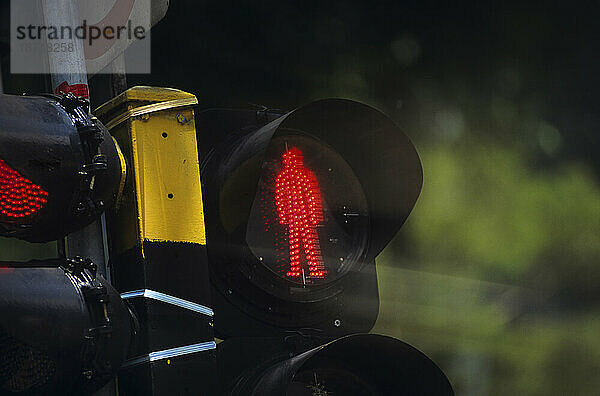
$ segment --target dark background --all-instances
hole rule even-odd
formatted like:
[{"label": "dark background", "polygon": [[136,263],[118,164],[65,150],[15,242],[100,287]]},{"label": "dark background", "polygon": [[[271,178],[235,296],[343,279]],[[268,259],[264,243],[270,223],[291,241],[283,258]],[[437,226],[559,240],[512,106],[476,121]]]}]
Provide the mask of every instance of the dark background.
[{"label": "dark background", "polygon": [[[144,84],[179,88],[196,94],[202,107],[251,107],[251,103],[289,110],[319,97],[345,97],[372,104],[391,116],[415,142],[424,165],[424,191],[407,224],[378,260],[382,310],[374,331],[397,336],[430,354],[448,374],[459,395],[532,395],[597,394],[600,384],[600,191],[598,181],[600,168],[598,99],[600,54],[598,2],[438,2],[324,1],[296,2],[267,1],[230,3],[213,1],[173,1],[165,19],[152,30],[152,75],[128,75],[129,86]],[[6,56],[2,58],[6,93],[39,92],[42,77],[10,75]],[[45,255],[44,249],[0,240],[0,259]],[[92,100],[96,106],[108,98],[108,77],[99,75],[91,79]]]}]

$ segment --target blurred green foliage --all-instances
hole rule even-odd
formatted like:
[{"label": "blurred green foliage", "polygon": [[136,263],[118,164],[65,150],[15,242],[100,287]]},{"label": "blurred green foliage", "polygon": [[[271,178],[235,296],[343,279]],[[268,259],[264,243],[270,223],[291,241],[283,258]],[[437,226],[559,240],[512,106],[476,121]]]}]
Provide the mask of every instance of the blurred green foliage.
[{"label": "blurred green foliage", "polygon": [[[600,251],[600,189],[586,168],[570,163],[562,164],[555,169],[530,169],[520,153],[498,146],[469,146],[461,148],[447,148],[439,146],[422,150],[425,183],[420,200],[407,227],[413,247],[425,270],[441,271],[459,275],[532,285],[526,274],[543,270],[548,274],[556,272],[554,281],[569,281],[569,277],[563,278],[566,272],[579,273],[578,284],[570,287],[582,287],[590,276],[600,276],[600,271],[594,271]],[[593,285],[600,285],[600,277],[595,277]]]},{"label": "blurred green foliage", "polygon": [[576,163],[563,163],[551,169],[534,167],[528,160],[527,153],[495,144],[470,142],[460,145],[430,144],[420,149],[424,170],[424,188],[416,207],[400,234],[378,259],[381,305],[379,318],[374,331],[397,336],[430,352],[447,372],[460,395],[497,395],[516,394],[539,395],[595,395],[600,387],[600,278],[600,188],[588,168]]},{"label": "blurred green foliage", "polygon": [[56,242],[41,244],[34,244],[14,239],[0,238],[0,261],[27,261],[36,259],[57,258],[57,246]]}]

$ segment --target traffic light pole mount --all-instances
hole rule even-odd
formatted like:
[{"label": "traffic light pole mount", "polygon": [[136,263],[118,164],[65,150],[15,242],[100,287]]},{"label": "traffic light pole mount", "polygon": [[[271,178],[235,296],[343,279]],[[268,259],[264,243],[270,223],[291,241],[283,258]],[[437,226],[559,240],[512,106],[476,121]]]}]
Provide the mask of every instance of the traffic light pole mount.
[{"label": "traffic light pole mount", "polygon": [[[89,89],[83,44],[81,40],[65,39],[69,44],[73,44],[73,52],[48,52],[48,59],[51,76],[52,93],[71,93],[89,100]],[[101,219],[66,237],[66,255],[70,257],[81,256],[90,258],[98,267],[98,273],[110,280],[110,275],[107,270],[107,238],[105,218],[103,214]],[[79,19],[78,1],[40,0],[46,26],[73,26]]]}]

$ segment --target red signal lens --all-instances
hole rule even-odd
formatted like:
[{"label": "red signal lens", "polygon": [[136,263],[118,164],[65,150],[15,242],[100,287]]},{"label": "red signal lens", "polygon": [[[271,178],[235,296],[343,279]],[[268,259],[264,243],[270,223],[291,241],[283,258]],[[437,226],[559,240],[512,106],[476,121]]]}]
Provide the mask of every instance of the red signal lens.
[{"label": "red signal lens", "polygon": [[[275,198],[279,223],[287,229],[290,263],[290,268],[285,274],[289,277],[297,277],[324,278],[328,272],[325,270],[319,242],[318,229],[324,218],[321,191],[315,173],[305,167],[302,151],[293,146],[283,154],[283,165],[275,180]],[[302,267],[302,261],[306,262],[307,272]]]},{"label": "red signal lens", "polygon": [[48,193],[39,186],[26,179],[0,159],[0,217],[6,217],[12,219],[18,219],[27,217],[33,215],[41,210],[47,202]]},{"label": "red signal lens", "polygon": [[[272,294],[296,301],[317,298],[311,293],[325,293],[335,292],[336,288],[328,288],[344,276],[362,265],[361,258],[367,245],[369,224],[368,206],[361,186],[353,171],[339,153],[316,139],[295,132],[272,138],[262,161],[261,172],[246,229],[246,242],[254,257],[261,265],[239,266],[257,286]],[[242,165],[236,177],[248,176],[249,181],[255,177]]]}]

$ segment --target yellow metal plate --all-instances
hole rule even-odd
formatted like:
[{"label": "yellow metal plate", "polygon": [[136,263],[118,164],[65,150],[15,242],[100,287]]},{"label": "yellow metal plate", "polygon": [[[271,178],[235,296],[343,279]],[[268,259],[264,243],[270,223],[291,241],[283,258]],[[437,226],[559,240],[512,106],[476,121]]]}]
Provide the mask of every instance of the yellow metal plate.
[{"label": "yellow metal plate", "polygon": [[196,136],[193,111],[189,109],[161,112],[149,115],[147,120],[136,120],[131,123],[132,144],[134,156],[138,207],[141,218],[141,235],[144,240],[162,240],[206,244],[203,208]]},{"label": "yellow metal plate", "polygon": [[[108,125],[115,125],[111,130],[129,163],[130,173],[125,187],[124,202],[113,217],[117,228],[124,234],[112,236],[118,252],[123,251],[145,241],[167,241],[206,244],[205,229],[194,113],[190,104],[197,102],[192,94],[173,89],[148,87],[134,87],[97,109],[95,113]],[[165,106],[157,111],[127,117],[123,122],[116,124],[110,120],[122,118],[124,114],[137,114],[133,111],[148,105],[172,102],[176,107]],[[132,239],[133,223],[136,229],[137,241]]]}]

